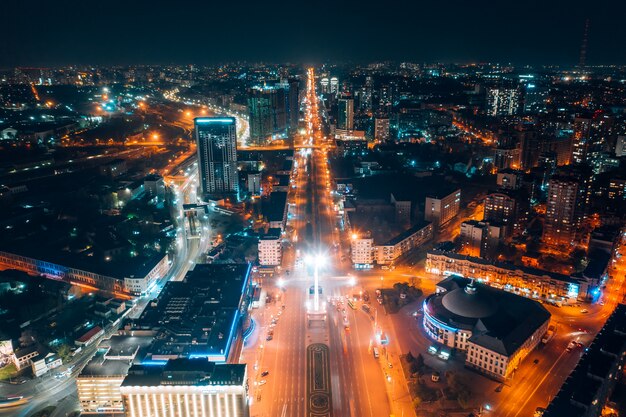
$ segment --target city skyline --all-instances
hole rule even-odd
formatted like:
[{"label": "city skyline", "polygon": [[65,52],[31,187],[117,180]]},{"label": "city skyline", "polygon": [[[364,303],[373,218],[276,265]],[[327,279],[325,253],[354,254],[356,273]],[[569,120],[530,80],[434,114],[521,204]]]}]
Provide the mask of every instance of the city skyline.
[{"label": "city skyline", "polygon": [[0,417],[553,417],[626,417],[626,172],[626,3],[609,5],[570,0],[491,3],[487,1],[290,3],[284,2],[109,1],[102,3],[31,1],[6,5],[0,25]]}]

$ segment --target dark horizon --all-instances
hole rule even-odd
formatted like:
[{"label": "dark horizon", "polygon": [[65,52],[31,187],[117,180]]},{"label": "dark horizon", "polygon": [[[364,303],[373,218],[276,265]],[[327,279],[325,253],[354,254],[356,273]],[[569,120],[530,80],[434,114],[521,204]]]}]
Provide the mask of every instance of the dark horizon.
[{"label": "dark horizon", "polygon": [[590,22],[586,63],[590,65],[626,64],[626,29],[619,19],[626,14],[626,2],[608,7],[589,7],[589,3],[580,0],[547,2],[536,1],[490,5],[485,0],[469,4],[456,0],[439,4],[413,4],[362,2],[345,2],[341,4],[310,9],[280,1],[226,3],[201,6],[190,1],[172,3],[161,1],[122,2],[117,0],[87,6],[73,0],[52,2],[37,1],[26,4],[11,3],[5,6],[5,20],[0,26],[0,67],[31,66],[163,64],[209,64],[240,61],[297,62],[355,61],[472,62],[496,62],[529,65],[553,65],[572,66],[578,64],[586,18]]}]

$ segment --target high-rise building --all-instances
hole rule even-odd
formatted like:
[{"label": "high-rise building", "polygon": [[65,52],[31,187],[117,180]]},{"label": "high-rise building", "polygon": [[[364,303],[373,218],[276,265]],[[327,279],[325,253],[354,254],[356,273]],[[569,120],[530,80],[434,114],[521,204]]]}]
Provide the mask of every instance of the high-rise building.
[{"label": "high-rise building", "polygon": [[524,84],[524,113],[529,114],[536,114],[546,112],[546,104],[549,94],[549,90],[543,84],[531,81]]},{"label": "high-rise building", "polygon": [[337,95],[339,92],[339,81],[337,77],[331,77],[330,82],[330,91],[331,95]]},{"label": "high-rise building", "polygon": [[287,101],[285,89],[280,87],[256,87],[249,89],[248,95],[249,126],[250,134],[250,140],[252,144],[263,145],[272,139],[283,138],[287,136],[288,121],[287,112]]},{"label": "high-rise building", "polygon": [[543,240],[547,245],[570,248],[577,236],[578,229],[585,219],[590,197],[590,178],[588,170],[581,167],[573,167],[553,176],[549,181],[543,236]]},{"label": "high-rise building", "polygon": [[236,127],[236,120],[232,117],[200,117],[194,119],[195,135],[197,146],[200,183],[200,191],[204,198],[219,198],[238,194],[237,146]]},{"label": "high-rise building", "polygon": [[527,218],[527,203],[528,199],[523,196],[517,197],[515,192],[510,192],[505,191],[501,192],[495,192],[487,195],[484,201],[484,221],[489,223],[502,225],[504,226],[503,237],[507,237],[513,234],[518,234],[523,231]]},{"label": "high-rise building", "polygon": [[615,119],[610,115],[598,110],[592,115],[583,115],[575,118],[573,127],[574,133],[572,139],[572,145],[571,149],[572,153],[571,160],[573,164],[588,163],[594,166],[603,152],[608,151],[610,144],[614,144],[616,138],[613,134],[612,130],[614,126]]},{"label": "high-rise building", "polygon": [[385,141],[389,139],[390,126],[388,118],[375,118],[375,126],[374,139],[378,141]]},{"label": "high-rise building", "polygon": [[247,183],[248,193],[253,196],[257,196],[261,194],[261,173],[258,171],[254,172],[249,172],[247,175]]},{"label": "high-rise building", "polygon": [[520,94],[518,88],[493,87],[489,87],[487,90],[487,105],[486,114],[492,116],[502,116],[518,114],[520,103]]},{"label": "high-rise building", "polygon": [[329,79],[327,77],[323,77],[320,82],[321,86],[321,93],[325,95],[330,93]]},{"label": "high-rise building", "polygon": [[288,92],[288,126],[290,134],[295,134],[297,130],[299,122],[300,101],[299,99],[300,95],[299,80],[295,78],[291,78],[288,82],[289,89]]},{"label": "high-rise building", "polygon": [[616,142],[615,151],[615,155],[618,157],[626,156],[626,135],[619,135],[617,138]]},{"label": "high-rise building", "polygon": [[349,96],[342,96],[338,101],[338,108],[337,129],[344,130],[354,130],[354,100]]},{"label": "high-rise building", "polygon": [[202,359],[170,359],[165,366],[134,365],[130,369],[120,388],[127,416],[140,417],[168,416],[185,417],[212,416],[249,417],[247,370],[245,364],[218,364]]}]

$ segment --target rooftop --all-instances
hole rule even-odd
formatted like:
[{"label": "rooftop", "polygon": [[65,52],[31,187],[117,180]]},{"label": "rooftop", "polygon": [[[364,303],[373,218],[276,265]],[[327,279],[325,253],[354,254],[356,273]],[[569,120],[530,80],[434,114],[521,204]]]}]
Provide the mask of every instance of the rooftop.
[{"label": "rooftop", "polygon": [[450,276],[437,285],[448,290],[443,293],[434,294],[427,298],[426,304],[430,315],[442,322],[453,327],[472,330],[470,341],[498,353],[509,356],[513,354],[537,329],[550,319],[550,314],[539,302],[504,291],[457,276]]},{"label": "rooftop", "polygon": [[516,265],[508,263],[490,261],[486,259],[478,257],[472,257],[467,255],[463,255],[453,252],[433,249],[433,250],[428,251],[428,254],[439,255],[445,256],[452,259],[459,260],[466,260],[475,263],[485,265],[491,265],[496,267],[513,271],[519,270],[528,275],[541,276],[546,276],[556,280],[565,282],[578,283],[579,279],[562,274],[530,267]]},{"label": "rooftop", "polygon": [[149,349],[149,355],[154,358],[170,355],[184,357],[195,356],[210,357],[217,356],[227,358],[231,342],[240,320],[240,311],[246,311],[246,303],[251,290],[249,277],[250,267],[246,264],[197,264],[192,271],[188,272],[183,281],[171,281],[167,283],[157,298],[147,305],[139,318],[132,324],[132,328],[157,331],[157,337]]},{"label": "rooftop", "polygon": [[151,386],[174,385],[201,386],[220,385],[243,386],[246,382],[246,364],[218,364],[210,362],[205,359],[175,359],[169,361],[163,366],[151,366],[135,365],[130,368],[128,375],[123,381],[122,386]]}]

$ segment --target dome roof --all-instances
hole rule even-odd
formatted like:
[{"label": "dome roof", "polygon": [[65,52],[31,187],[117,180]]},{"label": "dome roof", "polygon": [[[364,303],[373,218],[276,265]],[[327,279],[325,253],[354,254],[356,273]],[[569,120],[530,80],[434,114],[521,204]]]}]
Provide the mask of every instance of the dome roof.
[{"label": "dome roof", "polygon": [[497,305],[490,295],[474,286],[472,282],[464,288],[455,289],[444,295],[441,302],[446,309],[452,313],[458,316],[477,319],[488,317],[496,313],[497,309]]}]

